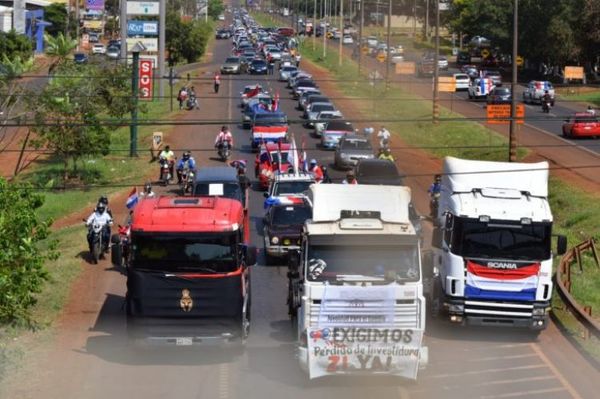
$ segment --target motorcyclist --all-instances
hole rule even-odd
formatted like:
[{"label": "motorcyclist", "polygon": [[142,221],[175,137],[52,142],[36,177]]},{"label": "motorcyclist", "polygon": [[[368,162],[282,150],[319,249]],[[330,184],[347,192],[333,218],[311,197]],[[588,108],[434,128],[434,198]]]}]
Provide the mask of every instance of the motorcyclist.
[{"label": "motorcyclist", "polygon": [[586,112],[591,115],[594,116],[596,115],[596,112],[594,108],[590,105],[589,107],[588,105]]},{"label": "motorcyclist", "polygon": [[432,196],[436,194],[440,194],[442,186],[441,181],[442,178],[440,174],[436,174],[434,177],[434,181],[431,185],[428,190],[429,195]]},{"label": "motorcyclist", "polygon": [[188,91],[186,87],[184,86],[179,90],[178,94],[177,99],[179,103],[179,108],[180,110],[183,109],[183,105],[187,99],[188,95]]},{"label": "motorcyclist", "polygon": [[332,179],[330,177],[328,173],[328,169],[326,166],[322,166],[321,168],[323,175],[322,183],[324,183],[328,184],[332,183]]},{"label": "motorcyclist", "polygon": [[153,198],[157,195],[153,192],[152,187],[150,182],[146,182],[144,187],[144,191],[140,194],[145,198]]},{"label": "motorcyclist", "polygon": [[352,185],[358,184],[358,181],[357,181],[353,171],[348,171],[346,175],[346,177],[342,182],[342,184],[354,184]]},{"label": "motorcyclist", "polygon": [[[169,172],[173,177],[174,175],[174,166],[176,158],[175,153],[171,150],[169,145],[166,145],[164,149],[159,155],[159,159],[165,159],[168,161],[169,165]],[[159,178],[160,180],[160,176],[159,174]]]},{"label": "motorcyclist", "polygon": [[194,86],[191,86],[189,90],[189,104],[188,108],[191,109],[196,108],[194,109],[199,109],[199,104],[196,95]]},{"label": "motorcyclist", "polygon": [[214,79],[214,92],[217,93],[219,92],[220,82],[220,76],[219,72],[215,72]]},{"label": "motorcyclist", "polygon": [[312,159],[310,162],[308,170],[309,173],[312,173],[317,183],[321,183],[323,181],[324,175],[324,174],[321,168],[318,164],[316,160],[317,159]]},{"label": "motorcyclist", "polygon": [[550,95],[548,90],[545,90],[544,94],[542,97],[542,106],[543,110],[549,110],[552,99]]},{"label": "motorcyclist", "polygon": [[112,211],[109,206],[109,203],[108,198],[106,195],[102,195],[98,200],[98,203],[96,204],[103,204],[107,212],[110,216],[111,218],[113,217],[112,212]]},{"label": "motorcyclist", "polygon": [[186,166],[191,171],[195,173],[196,169],[196,163],[194,159],[189,151],[185,151],[182,156],[182,158],[178,161],[176,170],[178,179],[178,184],[182,184],[182,173]]},{"label": "motorcyclist", "polygon": [[378,159],[385,160],[387,160],[393,162],[395,161],[395,159],[392,154],[390,149],[388,148],[381,148],[379,152]]},{"label": "motorcyclist", "polygon": [[228,142],[231,148],[233,147],[233,137],[231,133],[227,127],[226,126],[222,126],[221,130],[218,134],[215,140],[215,148],[220,148],[220,147],[224,142]]},{"label": "motorcyclist", "polygon": [[384,127],[386,126],[381,126],[381,128],[378,133],[376,137],[380,140],[379,144],[380,148],[384,148],[388,146],[391,135],[389,131]]},{"label": "motorcyclist", "polygon": [[93,225],[94,223],[98,223],[102,228],[101,232],[102,236],[102,241],[104,245],[103,251],[108,251],[108,246],[110,238],[110,227],[113,223],[112,216],[106,211],[107,209],[106,205],[102,202],[98,202],[98,204],[95,209],[93,213],[86,219],[85,225],[89,228],[87,238],[89,249],[92,253],[92,245],[93,231],[89,227]]}]

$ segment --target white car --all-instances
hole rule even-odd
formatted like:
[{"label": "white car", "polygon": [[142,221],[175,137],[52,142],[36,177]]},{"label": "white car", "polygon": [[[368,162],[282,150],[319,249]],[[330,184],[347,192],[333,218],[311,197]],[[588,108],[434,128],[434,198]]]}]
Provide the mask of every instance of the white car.
[{"label": "white car", "polygon": [[354,43],[352,36],[348,35],[344,35],[342,41],[343,44],[349,44],[349,45]]},{"label": "white car", "polygon": [[468,75],[463,73],[454,73],[453,76],[455,80],[455,91],[468,90],[469,88],[470,83],[470,79]]},{"label": "white car", "polygon": [[104,45],[104,44],[99,43],[92,45],[92,54],[105,54],[106,52],[106,48]]},{"label": "white car", "polygon": [[218,20],[223,21],[225,20],[225,16],[222,14],[221,13],[218,17]]},{"label": "white car", "polygon": [[373,48],[377,47],[378,43],[378,41],[376,37],[374,36],[369,36],[367,39],[367,43],[368,47],[372,47]]},{"label": "white car", "polygon": [[404,62],[404,59],[403,55],[399,54],[393,54],[390,61],[392,64],[396,64]]},{"label": "white car", "polygon": [[319,122],[314,122],[314,133],[315,137],[321,137],[323,129],[329,120],[336,119],[342,119],[343,117],[342,113],[337,110],[332,111],[323,111],[318,114],[316,120]]}]

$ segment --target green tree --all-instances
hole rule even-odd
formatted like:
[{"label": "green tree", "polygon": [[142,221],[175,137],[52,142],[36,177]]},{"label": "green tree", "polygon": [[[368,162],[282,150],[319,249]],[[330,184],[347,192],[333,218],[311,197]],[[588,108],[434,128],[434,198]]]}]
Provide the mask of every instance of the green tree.
[{"label": "green tree", "polygon": [[208,0],[208,13],[212,18],[216,20],[220,14],[223,14],[225,7],[222,0]]},{"label": "green tree", "polygon": [[49,68],[49,72],[52,73],[58,66],[64,65],[72,51],[77,47],[77,39],[71,39],[69,35],[65,36],[62,32],[56,35],[56,37],[50,36],[46,34],[44,38],[46,42],[46,54],[52,58],[52,61]]},{"label": "green tree", "polygon": [[109,154],[110,138],[110,128],[103,124],[101,119],[108,116],[120,118],[134,106],[129,95],[131,91],[129,79],[123,79],[123,76],[130,76],[125,66],[116,67],[91,64],[85,65],[76,65],[71,63],[60,65],[58,77],[53,78],[49,83],[29,105],[29,109],[35,115],[36,125],[33,129],[37,136],[32,142],[34,148],[45,148],[53,152],[54,156],[63,161],[63,180],[68,181],[70,177],[79,177],[78,162],[83,157],[97,155],[105,155]]},{"label": "green tree", "polygon": [[9,59],[12,59],[17,56],[23,59],[28,59],[33,56],[33,46],[31,40],[26,36],[18,33],[14,30],[7,32],[0,31],[0,59],[5,56]]},{"label": "green tree", "polygon": [[166,46],[169,52],[169,56],[174,64],[183,60],[189,63],[197,61],[199,57],[203,55],[205,51],[208,38],[212,33],[210,26],[201,21],[195,20],[189,22],[182,21],[178,13],[172,11],[167,13],[166,22]]},{"label": "green tree", "polygon": [[[44,19],[52,24],[52,25],[45,27],[45,33],[51,36],[55,36],[59,33],[68,34],[74,37],[76,28],[76,21],[74,13],[73,13],[68,17],[66,6],[64,3],[53,3],[44,8]],[[69,32],[67,32],[67,25],[69,28]]]},{"label": "green tree", "polygon": [[57,258],[56,243],[51,241],[49,245],[42,249],[42,241],[49,239],[51,221],[41,221],[37,215],[36,210],[44,203],[44,198],[30,189],[17,187],[0,177],[0,324],[26,324],[33,326],[30,309],[37,302],[36,295],[41,292],[44,282],[47,278],[47,273],[43,264],[48,260]]}]

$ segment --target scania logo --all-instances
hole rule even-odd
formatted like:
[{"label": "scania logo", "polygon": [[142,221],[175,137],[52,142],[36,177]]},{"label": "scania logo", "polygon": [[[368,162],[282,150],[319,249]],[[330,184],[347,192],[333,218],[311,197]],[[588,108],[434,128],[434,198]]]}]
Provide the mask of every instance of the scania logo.
[{"label": "scania logo", "polygon": [[488,267],[498,269],[517,269],[517,264],[515,263],[501,262],[488,262],[487,265]]}]

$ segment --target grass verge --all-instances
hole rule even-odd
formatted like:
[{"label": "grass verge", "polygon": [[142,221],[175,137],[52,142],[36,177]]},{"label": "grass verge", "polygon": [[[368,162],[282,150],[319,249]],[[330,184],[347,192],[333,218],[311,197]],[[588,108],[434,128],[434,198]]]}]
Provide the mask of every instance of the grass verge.
[{"label": "grass verge", "polygon": [[590,103],[596,106],[600,106],[600,90],[583,87],[574,86],[576,87],[570,87],[560,88],[556,89],[559,95],[565,100],[576,102],[583,102]]}]

